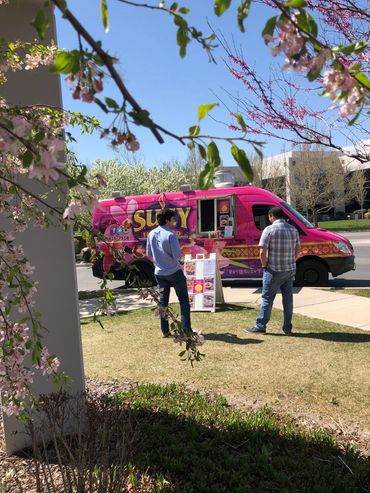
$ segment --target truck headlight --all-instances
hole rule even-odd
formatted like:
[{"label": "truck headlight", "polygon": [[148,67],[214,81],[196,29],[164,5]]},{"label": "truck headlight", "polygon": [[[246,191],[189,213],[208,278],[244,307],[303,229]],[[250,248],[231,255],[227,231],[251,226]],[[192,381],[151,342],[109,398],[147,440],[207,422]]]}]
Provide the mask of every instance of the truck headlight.
[{"label": "truck headlight", "polygon": [[341,252],[345,254],[351,254],[352,252],[350,248],[345,242],[341,241],[334,241],[333,243],[336,248]]}]

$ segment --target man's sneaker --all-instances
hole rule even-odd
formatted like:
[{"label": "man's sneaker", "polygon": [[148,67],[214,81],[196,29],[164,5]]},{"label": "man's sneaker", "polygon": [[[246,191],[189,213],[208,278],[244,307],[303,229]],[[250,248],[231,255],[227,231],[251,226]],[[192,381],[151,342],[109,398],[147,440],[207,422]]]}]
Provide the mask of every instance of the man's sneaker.
[{"label": "man's sneaker", "polygon": [[166,333],[161,336],[164,338],[169,338],[173,335],[170,333]]},{"label": "man's sneaker", "polygon": [[245,329],[246,332],[253,333],[266,333],[266,329],[264,329],[256,327],[252,327],[252,328]]}]

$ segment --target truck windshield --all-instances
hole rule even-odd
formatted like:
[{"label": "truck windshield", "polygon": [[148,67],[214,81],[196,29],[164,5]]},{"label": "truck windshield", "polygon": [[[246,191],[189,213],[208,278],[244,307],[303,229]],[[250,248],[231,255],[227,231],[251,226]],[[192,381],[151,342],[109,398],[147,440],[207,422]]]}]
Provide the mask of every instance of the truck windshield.
[{"label": "truck windshield", "polygon": [[302,215],[298,212],[286,202],[281,202],[281,205],[292,214],[293,214],[295,218],[296,218],[308,228],[315,228],[315,226],[311,223]]}]

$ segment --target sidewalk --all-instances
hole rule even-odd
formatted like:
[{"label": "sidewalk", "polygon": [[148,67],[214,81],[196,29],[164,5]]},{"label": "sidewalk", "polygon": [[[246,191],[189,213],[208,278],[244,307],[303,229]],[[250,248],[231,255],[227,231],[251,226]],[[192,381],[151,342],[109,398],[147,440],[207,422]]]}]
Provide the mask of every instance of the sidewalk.
[{"label": "sidewalk", "polygon": [[[364,330],[370,331],[370,298],[363,297],[346,294],[345,291],[337,292],[333,292],[317,288],[294,288],[294,313],[304,315],[310,317],[345,325]],[[261,287],[223,287],[225,303],[244,303],[259,304],[261,293]],[[119,312],[141,308],[154,306],[154,304],[146,300],[139,300],[136,290],[127,290],[117,296],[117,307]],[[80,316],[83,318],[93,315],[94,311],[99,307],[96,299],[89,300],[80,300]],[[281,295],[278,294],[274,304],[274,308],[282,309]],[[178,302],[173,289],[171,292],[170,302]]]}]

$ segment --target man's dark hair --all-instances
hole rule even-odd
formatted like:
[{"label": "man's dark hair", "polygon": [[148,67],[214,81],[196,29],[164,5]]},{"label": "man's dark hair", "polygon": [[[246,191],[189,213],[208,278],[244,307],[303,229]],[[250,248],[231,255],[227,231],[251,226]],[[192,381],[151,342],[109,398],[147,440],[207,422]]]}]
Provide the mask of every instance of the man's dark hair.
[{"label": "man's dark hair", "polygon": [[171,220],[171,218],[175,216],[175,212],[173,210],[169,209],[164,209],[157,215],[158,224],[162,226],[165,225],[167,220]]},{"label": "man's dark hair", "polygon": [[284,214],[281,208],[277,207],[273,207],[269,210],[268,214],[276,218],[277,219],[282,219],[284,218]]}]

